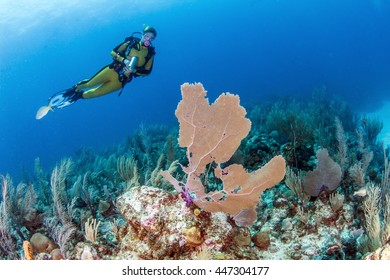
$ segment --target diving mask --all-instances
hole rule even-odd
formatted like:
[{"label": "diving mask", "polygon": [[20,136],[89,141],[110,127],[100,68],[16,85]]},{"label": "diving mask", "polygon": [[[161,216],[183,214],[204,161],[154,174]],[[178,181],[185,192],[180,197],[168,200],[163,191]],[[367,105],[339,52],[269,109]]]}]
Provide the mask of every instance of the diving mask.
[{"label": "diving mask", "polygon": [[144,46],[148,47],[152,44],[151,43],[155,38],[155,37],[152,32],[147,32],[143,34],[142,41]]}]

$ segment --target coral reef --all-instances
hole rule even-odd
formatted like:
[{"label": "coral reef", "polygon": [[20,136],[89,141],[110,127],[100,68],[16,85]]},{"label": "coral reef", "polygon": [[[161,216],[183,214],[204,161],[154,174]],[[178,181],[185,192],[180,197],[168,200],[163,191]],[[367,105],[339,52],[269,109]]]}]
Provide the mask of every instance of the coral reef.
[{"label": "coral reef", "polygon": [[[240,122],[226,122],[227,111],[219,111],[215,116],[209,113],[191,123],[187,113],[194,112],[189,105],[179,107],[180,127],[154,126],[142,126],[123,143],[99,152],[88,148],[79,149],[73,158],[64,159],[49,172],[42,169],[39,157],[35,162],[35,174],[15,185],[9,175],[1,176],[0,219],[0,259],[52,260],[65,259],[91,260],[108,259],[290,259],[298,260],[389,259],[390,218],[390,181],[389,150],[375,140],[382,126],[380,121],[355,114],[343,103],[329,98],[324,89],[314,91],[312,99],[303,101],[291,99],[281,100],[272,104],[247,105],[248,117],[252,123],[251,130],[245,125],[240,136],[224,139],[225,135],[234,136],[234,129],[221,130],[220,124],[241,126]],[[244,222],[250,217],[251,223],[240,223],[239,211],[227,211],[229,205],[243,203],[229,200],[245,188],[245,182],[251,180],[249,190],[254,190],[264,177],[252,177],[248,175],[275,168],[266,164],[278,158],[284,176],[284,160],[287,165],[285,179],[277,178],[255,194],[244,196],[251,199],[250,212],[244,212]],[[238,98],[226,94],[214,104],[220,108],[239,108],[238,113],[245,115],[243,107],[238,107]],[[191,131],[183,141],[182,128],[185,122]],[[224,147],[226,143],[230,147],[209,154],[214,146]],[[226,184],[226,172],[234,175]],[[161,176],[162,169],[167,177],[174,185]],[[197,182],[197,189],[193,188],[193,180]],[[215,211],[209,206],[218,205]],[[213,119],[220,121],[214,125]]]}]

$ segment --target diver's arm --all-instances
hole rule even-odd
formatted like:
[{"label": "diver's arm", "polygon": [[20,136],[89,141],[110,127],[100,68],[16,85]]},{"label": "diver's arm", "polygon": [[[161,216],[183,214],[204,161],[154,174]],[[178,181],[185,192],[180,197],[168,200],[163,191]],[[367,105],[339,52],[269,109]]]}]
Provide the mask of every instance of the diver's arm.
[{"label": "diver's arm", "polygon": [[126,37],[126,41],[115,47],[110,53],[114,60],[118,61],[119,62],[123,62],[123,61],[125,58],[125,53],[126,49],[130,43],[131,41],[130,39],[131,37],[127,38]]},{"label": "diver's arm", "polygon": [[149,60],[145,66],[141,69],[137,69],[136,73],[135,74],[136,77],[141,76],[145,76],[149,75],[152,71],[154,58],[154,54]]},{"label": "diver's arm", "polygon": [[114,60],[118,61],[119,62],[123,62],[125,58],[118,53],[113,50],[114,51],[110,51],[112,52],[110,53]]}]

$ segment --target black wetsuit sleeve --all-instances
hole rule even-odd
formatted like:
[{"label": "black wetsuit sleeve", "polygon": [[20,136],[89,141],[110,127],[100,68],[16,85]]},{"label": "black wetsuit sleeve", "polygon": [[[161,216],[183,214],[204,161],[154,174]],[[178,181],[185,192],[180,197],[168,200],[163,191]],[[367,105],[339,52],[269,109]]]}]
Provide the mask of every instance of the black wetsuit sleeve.
[{"label": "black wetsuit sleeve", "polygon": [[137,71],[134,76],[137,77],[141,76],[145,76],[149,75],[152,71],[154,62],[154,57],[156,52],[155,51],[153,47],[151,51],[152,53],[152,54],[147,60],[145,65],[139,68],[137,68]]},{"label": "black wetsuit sleeve", "polygon": [[145,66],[145,67],[140,68],[142,69],[137,69],[137,72],[135,74],[136,77],[141,76],[145,76],[149,75],[152,71],[153,67],[153,63],[154,57],[152,57]]}]

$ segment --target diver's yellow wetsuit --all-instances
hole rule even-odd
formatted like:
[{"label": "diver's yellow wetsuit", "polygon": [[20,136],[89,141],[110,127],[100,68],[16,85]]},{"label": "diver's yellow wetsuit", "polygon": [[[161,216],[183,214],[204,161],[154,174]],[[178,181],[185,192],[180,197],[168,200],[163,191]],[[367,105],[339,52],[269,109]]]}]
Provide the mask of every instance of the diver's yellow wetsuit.
[{"label": "diver's yellow wetsuit", "polygon": [[[149,46],[149,47],[144,46],[138,38],[132,36],[127,38],[123,43],[114,48],[111,52],[114,62],[104,67],[91,78],[87,80],[82,81],[77,84],[77,91],[90,88],[83,93],[82,97],[87,99],[101,96],[123,88],[125,84],[131,81],[133,77],[146,76],[150,74],[152,70],[155,52],[153,47]],[[126,59],[131,60],[132,57],[138,57],[135,72],[128,72],[124,71],[124,66],[123,61]]]},{"label": "diver's yellow wetsuit", "polygon": [[[68,89],[56,93],[48,99],[48,105],[40,107],[36,114],[36,119],[42,119],[50,111],[63,108],[73,104],[73,103],[82,98],[88,99],[101,96],[112,92],[124,88],[125,84],[131,81],[134,77],[145,76],[149,75],[152,70],[155,52],[154,48],[151,43],[157,35],[156,30],[150,26],[145,26],[142,35],[142,39],[132,36],[128,37],[125,41],[110,51],[114,61],[110,64],[104,67],[88,80],[83,80],[76,85]],[[137,33],[136,31],[133,35]]]}]

